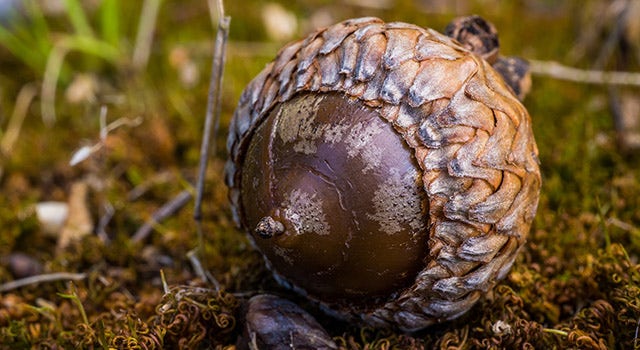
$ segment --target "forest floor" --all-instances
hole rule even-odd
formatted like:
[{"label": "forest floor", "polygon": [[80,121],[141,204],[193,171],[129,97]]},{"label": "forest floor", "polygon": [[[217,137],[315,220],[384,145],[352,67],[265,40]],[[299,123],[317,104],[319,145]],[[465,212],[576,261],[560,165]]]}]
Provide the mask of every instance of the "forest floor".
[{"label": "forest floor", "polygon": [[[226,130],[242,89],[275,55],[279,47],[316,27],[352,17],[376,16],[388,21],[405,21],[441,31],[453,17],[476,13],[493,22],[499,30],[502,53],[544,61],[554,61],[584,69],[640,71],[639,28],[616,28],[620,6],[634,1],[395,1],[335,2],[305,0],[277,5],[258,0],[227,2],[226,12],[232,19],[224,83],[220,136],[207,171],[203,219],[204,243],[199,262],[219,282],[221,289],[197,277],[192,251],[200,245],[191,202],[146,231],[139,231],[163,205],[176,198],[188,199],[194,192],[215,32],[206,1],[178,0],[128,2],[115,0],[92,1],[66,0],[67,8],[42,7],[43,1],[23,1],[23,15],[2,13],[0,36],[0,349],[37,348],[232,348],[241,329],[240,310],[248,296],[265,291],[289,297],[313,313],[341,348],[352,349],[594,348],[607,349],[639,348],[640,312],[640,150],[626,141],[635,130],[620,129],[614,118],[622,107],[640,100],[640,88],[569,82],[534,73],[532,91],[524,102],[531,115],[540,156],[543,183],[538,212],[527,243],[508,276],[464,316],[411,336],[335,321],[277,284],[245,237],[233,224],[223,178]],[[66,222],[55,223],[60,202],[69,210]],[[288,25],[267,29],[274,20]],[[30,276],[24,286],[10,285]],[[43,210],[44,202],[58,203]]]}]

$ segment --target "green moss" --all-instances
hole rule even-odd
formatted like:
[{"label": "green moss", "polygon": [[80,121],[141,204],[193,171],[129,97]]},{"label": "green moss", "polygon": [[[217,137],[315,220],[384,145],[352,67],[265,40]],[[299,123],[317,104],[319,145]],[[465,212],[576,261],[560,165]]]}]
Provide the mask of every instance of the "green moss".
[{"label": "green moss", "polygon": [[[195,179],[207,93],[213,35],[205,1],[163,1],[148,67],[135,73],[129,64],[141,2],[103,1],[104,9],[85,8],[89,24],[99,38],[117,47],[123,59],[101,60],[81,49],[66,58],[55,101],[59,120],[50,128],[44,127],[39,104],[30,105],[17,145],[10,154],[1,154],[0,203],[0,256],[23,251],[44,266],[45,272],[85,272],[88,278],[72,285],[62,281],[31,286],[0,294],[0,348],[137,348],[221,348],[235,344],[241,303],[245,295],[273,290],[301,302],[315,313],[343,349],[466,348],[634,348],[640,310],[640,171],[638,156],[618,150],[606,89],[534,76],[532,94],[524,101],[531,114],[540,153],[543,187],[537,215],[526,246],[507,278],[461,318],[410,336],[335,322],[277,285],[260,257],[232,223],[223,179],[225,132],[242,89],[276,53],[281,43],[271,42],[262,24],[262,0],[227,2],[227,11],[232,17],[231,40],[224,81],[222,121],[216,156],[208,168],[204,208],[204,267],[214,275],[226,292],[219,292],[198,280],[185,254],[199,244],[190,204],[163,223],[143,242],[132,244],[130,237],[159,207],[183,190]],[[584,67],[592,66],[596,53],[590,52],[571,61],[568,53],[580,34],[582,12],[592,8],[573,1],[528,1],[524,2],[460,1],[462,9],[488,17],[499,29],[504,53],[553,60]],[[45,235],[38,225],[32,206],[43,200],[67,200],[71,183],[82,180],[90,182],[89,209],[96,224],[112,206],[114,213],[99,235],[90,235],[57,252],[55,239]],[[0,139],[5,134],[19,89],[30,82],[42,82],[47,45],[61,33],[74,34],[67,17],[46,15],[47,27],[32,28],[22,35],[40,35],[38,56],[28,60],[5,49],[0,50],[0,102]],[[325,1],[303,0],[292,6],[281,1],[300,18],[300,34],[306,32],[305,21],[322,8],[338,20],[348,16],[370,15],[442,28],[456,15],[453,6],[426,9],[415,1],[398,1],[388,10]],[[68,165],[72,152],[84,144],[100,142],[98,114],[102,104],[109,106],[108,121],[142,116],[141,126],[121,128],[109,134],[102,149],[89,159],[73,168]],[[73,104],[64,95],[76,75],[90,72],[95,79],[94,97]],[[180,62],[194,64],[201,76],[190,85],[180,81]],[[128,16],[121,16],[118,26],[104,12],[117,2]],[[5,262],[0,268],[0,284],[13,278],[11,268]],[[171,287],[164,293],[160,270]],[[74,292],[79,303],[61,296]]]}]

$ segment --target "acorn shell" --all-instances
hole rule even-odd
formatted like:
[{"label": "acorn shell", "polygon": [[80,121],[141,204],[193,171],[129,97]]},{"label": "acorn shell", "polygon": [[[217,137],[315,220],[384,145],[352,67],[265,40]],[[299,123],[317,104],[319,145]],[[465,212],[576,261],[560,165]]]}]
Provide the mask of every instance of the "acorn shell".
[{"label": "acorn shell", "polygon": [[313,33],[303,40],[288,44],[244,90],[230,125],[227,147],[230,157],[225,170],[234,219],[248,233],[255,229],[247,225],[243,206],[241,183],[246,155],[256,131],[273,109],[305,94],[341,94],[377,112],[405,142],[417,165],[428,204],[426,242],[422,268],[408,285],[369,305],[323,299],[322,295],[312,295],[288,278],[286,270],[273,271],[278,280],[315,300],[331,313],[348,320],[360,320],[372,325],[415,331],[435,323],[458,317],[472,307],[477,300],[507,274],[526,238],[536,211],[541,181],[535,142],[528,113],[488,62],[464,48],[454,40],[430,29],[400,22],[386,23],[376,18],[360,18],[345,21]]}]

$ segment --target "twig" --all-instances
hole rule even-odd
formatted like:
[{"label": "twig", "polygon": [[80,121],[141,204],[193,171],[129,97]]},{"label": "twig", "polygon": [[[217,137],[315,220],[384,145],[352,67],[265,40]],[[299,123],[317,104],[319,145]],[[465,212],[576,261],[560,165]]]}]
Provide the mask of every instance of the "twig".
[{"label": "twig", "polygon": [[111,203],[107,202],[104,205],[104,213],[101,217],[98,224],[96,232],[99,238],[104,242],[109,242],[110,240],[109,236],[106,231],[106,228],[111,220],[115,214],[115,209]]},{"label": "twig", "polygon": [[[203,139],[200,152],[200,160],[198,178],[196,189],[196,200],[194,213],[194,217],[197,222],[200,222],[202,213],[201,206],[204,187],[204,182],[210,147],[213,154],[215,154],[216,140],[219,123],[221,108],[222,78],[223,75],[230,20],[230,17],[224,15],[224,9],[221,0],[218,1],[219,21],[212,63],[212,71],[209,89]],[[213,135],[211,135],[211,129],[215,123],[215,129]]]},{"label": "twig", "polygon": [[611,217],[605,222],[609,225],[611,225],[621,229],[628,232],[632,232],[636,231],[640,232],[640,229],[615,217]]},{"label": "twig", "polygon": [[[592,67],[596,69],[601,69],[610,59],[616,47],[620,42],[622,33],[627,26],[628,13],[629,3],[626,3],[620,12],[615,17],[614,29],[610,31],[606,41],[602,46],[598,55]],[[616,6],[612,4],[611,7]]]},{"label": "twig", "polygon": [[85,279],[87,274],[83,273],[77,273],[59,272],[57,273],[43,274],[24,278],[8,282],[0,285],[0,292],[5,292],[26,286],[49,282],[52,282],[64,280],[71,280],[75,281]]},{"label": "twig", "polygon": [[99,117],[100,123],[100,140],[96,143],[92,145],[87,145],[83,146],[74,152],[69,163],[70,166],[74,166],[87,159],[95,153],[102,149],[104,147],[108,133],[122,126],[136,127],[141,124],[143,120],[142,117],[130,118],[120,118],[113,122],[107,125],[106,122],[107,107],[103,105],[101,108]]},{"label": "twig", "polygon": [[[202,201],[204,189],[204,183],[210,148],[212,154],[216,154],[216,143],[219,125],[221,110],[222,88],[222,81],[226,56],[226,51],[229,32],[230,17],[225,15],[224,11],[223,0],[217,0],[216,4],[218,15],[218,24],[215,44],[212,61],[212,71],[209,88],[203,138],[200,153],[199,169],[196,187],[196,195],[194,213],[194,218],[196,224],[198,239],[198,246],[200,254],[200,259],[204,262],[204,236],[202,226]],[[210,274],[205,274],[202,268],[200,272],[202,277],[207,277],[210,282],[214,284],[217,290],[220,290],[220,285],[216,279]],[[213,4],[211,0],[209,1],[210,11]],[[215,128],[212,135],[212,127]],[[199,259],[197,262],[201,265]]]},{"label": "twig", "polygon": [[126,197],[128,201],[135,201],[147,192],[154,186],[160,184],[166,183],[175,180],[175,174],[170,171],[161,171],[163,172],[156,173],[152,176],[148,178],[143,182],[136,186],[128,192]]},{"label": "twig", "polygon": [[132,58],[133,67],[138,70],[144,68],[147,64],[151,50],[152,40],[161,1],[162,0],[145,0],[143,4],[142,12],[141,12],[137,35]]},{"label": "twig", "polygon": [[136,232],[131,239],[134,243],[143,241],[152,231],[155,225],[169,217],[186,205],[192,198],[191,192],[184,190],[175,197],[160,208],[153,214],[151,219],[141,226]]},{"label": "twig", "polygon": [[220,291],[220,284],[214,276],[206,271],[203,266],[198,256],[197,248],[190,251],[186,255],[190,262],[196,274],[201,280],[205,281],[209,281],[213,284],[216,291]]},{"label": "twig", "polygon": [[640,73],[617,71],[586,70],[565,66],[557,62],[549,61],[529,60],[532,74],[551,77],[557,79],[589,84],[610,85],[614,85],[635,86],[640,87]]},{"label": "twig", "polygon": [[137,116],[133,118],[120,118],[112,122],[104,127],[100,130],[101,139],[105,139],[107,134],[123,126],[134,127],[140,126],[144,120],[142,116]]},{"label": "twig", "polygon": [[601,43],[600,35],[604,29],[607,16],[602,14],[606,11],[604,4],[601,2],[595,2],[584,2],[583,13],[588,15],[588,25],[581,24],[579,33],[575,43],[571,48],[567,55],[568,62],[577,62],[585,56],[588,50],[592,49],[596,43]]}]

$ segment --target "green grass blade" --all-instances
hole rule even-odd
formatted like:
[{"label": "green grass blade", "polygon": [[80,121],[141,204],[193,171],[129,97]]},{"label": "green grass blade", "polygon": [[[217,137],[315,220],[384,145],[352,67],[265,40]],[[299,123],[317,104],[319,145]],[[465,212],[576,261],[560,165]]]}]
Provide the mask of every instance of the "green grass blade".
[{"label": "green grass blade", "polygon": [[114,64],[121,58],[118,48],[111,45],[103,41],[90,37],[77,35],[64,37],[55,45],[48,57],[43,79],[41,97],[41,109],[43,121],[46,125],[51,126],[56,122],[55,104],[55,100],[57,85],[60,77],[63,71],[63,65],[67,54],[71,51],[76,51],[102,58]]},{"label": "green grass blade", "polygon": [[119,45],[120,33],[120,24],[119,17],[121,12],[120,9],[120,0],[103,0],[100,10],[101,22],[101,35],[104,41],[116,47]]},{"label": "green grass blade", "polygon": [[44,70],[44,60],[39,56],[33,54],[32,48],[28,46],[26,41],[22,41],[15,35],[3,26],[0,24],[0,45],[6,47],[10,52],[27,65],[38,73],[42,73]]},{"label": "green grass blade", "polygon": [[65,0],[66,11],[69,18],[76,34],[83,36],[91,37],[94,36],[93,32],[90,26],[85,12],[81,5],[80,1],[76,0]]},{"label": "green grass blade", "polygon": [[29,27],[34,41],[29,44],[36,46],[42,55],[46,56],[51,49],[52,45],[50,39],[50,30],[44,15],[40,6],[36,1],[32,0],[24,1],[24,6],[29,18]]},{"label": "green grass blade", "polygon": [[89,37],[83,36],[71,36],[64,39],[61,43],[61,45],[67,47],[68,49],[77,51],[104,59],[111,63],[116,63],[122,57],[118,48],[104,41]]}]

